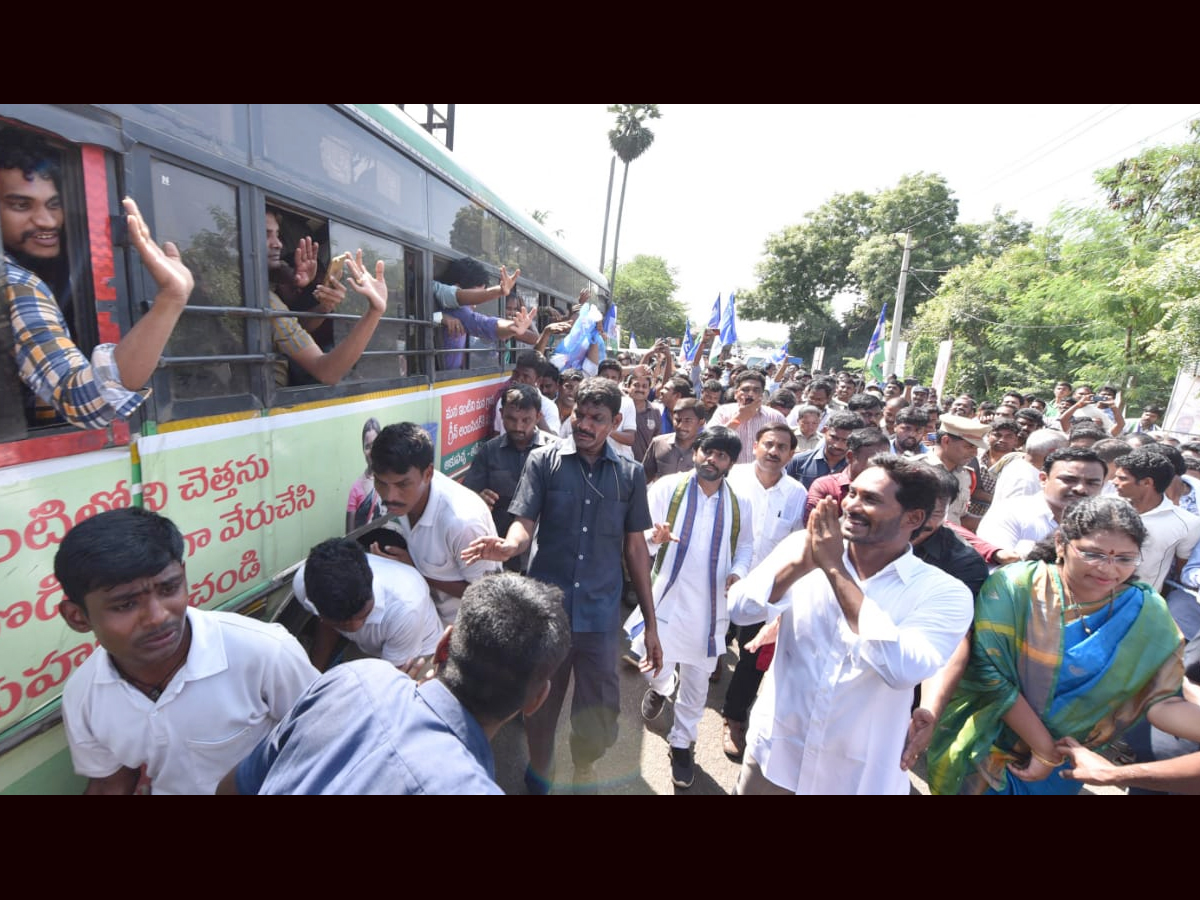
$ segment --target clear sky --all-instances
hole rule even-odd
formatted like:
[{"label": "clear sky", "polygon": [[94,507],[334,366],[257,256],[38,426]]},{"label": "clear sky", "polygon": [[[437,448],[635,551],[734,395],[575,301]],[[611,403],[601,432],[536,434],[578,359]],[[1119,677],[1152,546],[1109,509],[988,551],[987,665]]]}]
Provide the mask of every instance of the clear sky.
[{"label": "clear sky", "polygon": [[[1200,105],[1102,104],[1060,105],[661,105],[662,118],[647,122],[657,137],[648,151],[630,166],[618,264],[638,254],[661,255],[676,272],[678,296],[696,320],[707,320],[715,295],[752,287],[766,237],[790,224],[797,224],[834,194],[860,190],[870,193],[894,186],[903,175],[925,172],[943,175],[959,204],[960,222],[983,222],[997,205],[1041,226],[1059,204],[1094,205],[1102,201],[1091,179],[1092,172],[1153,145],[1185,142],[1187,121],[1200,116]],[[525,211],[549,211],[548,228],[563,230],[563,243],[584,261],[598,267],[611,153],[606,135],[614,120],[603,104],[555,105],[456,105],[455,157],[505,199]],[[780,327],[738,319],[741,339],[780,335]],[[618,160],[606,260],[611,262],[622,166]]]}]

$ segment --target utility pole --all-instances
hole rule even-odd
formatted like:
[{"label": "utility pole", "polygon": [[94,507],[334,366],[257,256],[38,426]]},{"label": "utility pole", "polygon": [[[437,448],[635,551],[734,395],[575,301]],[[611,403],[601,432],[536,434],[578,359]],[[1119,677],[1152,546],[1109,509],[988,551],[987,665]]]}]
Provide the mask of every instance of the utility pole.
[{"label": "utility pole", "polygon": [[891,337],[887,347],[883,373],[885,378],[894,372],[895,363],[898,356],[898,348],[900,337],[907,276],[909,270],[910,254],[912,247],[912,241],[911,228],[905,231],[905,245],[903,250],[902,265],[896,297]]},{"label": "utility pole", "polygon": [[599,270],[603,274],[606,252],[607,231],[609,224],[609,217],[611,201],[611,197],[615,171],[616,156],[614,152],[610,165],[610,175],[609,179],[602,239],[602,246]]}]

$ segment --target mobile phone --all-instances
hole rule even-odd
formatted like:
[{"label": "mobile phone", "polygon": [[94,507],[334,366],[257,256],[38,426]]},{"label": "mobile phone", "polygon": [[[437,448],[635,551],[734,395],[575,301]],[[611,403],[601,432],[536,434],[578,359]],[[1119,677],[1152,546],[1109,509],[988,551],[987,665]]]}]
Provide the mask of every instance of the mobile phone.
[{"label": "mobile phone", "polygon": [[936,432],[928,432],[925,436],[925,442],[932,444],[936,441]]},{"label": "mobile phone", "polygon": [[357,540],[363,548],[369,550],[372,544],[378,544],[382,550],[391,547],[396,547],[406,550],[407,546],[405,538],[396,530],[384,527],[378,527],[359,536]]}]

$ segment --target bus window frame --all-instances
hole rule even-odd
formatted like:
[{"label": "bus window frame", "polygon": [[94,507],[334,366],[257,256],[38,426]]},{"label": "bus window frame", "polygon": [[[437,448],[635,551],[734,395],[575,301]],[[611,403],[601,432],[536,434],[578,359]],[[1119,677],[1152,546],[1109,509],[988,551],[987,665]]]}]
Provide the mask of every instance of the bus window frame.
[{"label": "bus window frame", "polygon": [[[35,122],[3,116],[4,124],[39,134],[59,153],[60,187],[64,205],[63,229],[68,258],[68,270],[79,273],[72,281],[73,328],[70,339],[89,360],[97,344],[117,342],[132,326],[128,271],[129,249],[118,187],[120,157],[105,146],[72,140],[48,128],[49,122],[67,123],[62,116],[39,117]],[[0,442],[0,467],[82,454],[109,447],[129,445],[132,422],[143,413],[139,409],[130,420],[116,419],[104,428],[81,428],[66,421],[27,429],[24,435]],[[96,258],[111,258],[114,300],[97,300],[95,262]],[[89,208],[102,192],[102,209]]]}]

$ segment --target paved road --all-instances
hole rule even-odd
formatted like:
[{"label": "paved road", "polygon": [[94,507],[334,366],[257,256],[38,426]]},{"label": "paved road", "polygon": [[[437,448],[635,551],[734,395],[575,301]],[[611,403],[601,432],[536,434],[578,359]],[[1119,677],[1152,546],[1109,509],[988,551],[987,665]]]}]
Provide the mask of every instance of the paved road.
[{"label": "paved road", "polygon": [[[740,766],[726,758],[722,748],[722,719],[720,711],[737,657],[737,642],[721,659],[722,678],[719,683],[711,685],[695,751],[696,773],[694,785],[687,789],[677,788],[671,783],[667,736],[672,723],[673,710],[669,702],[658,719],[647,725],[640,716],[640,703],[645,691],[645,679],[631,666],[620,662],[621,708],[618,743],[596,764],[597,792],[606,795],[651,795],[660,794],[707,795],[732,794]],[[523,777],[528,758],[523,726],[518,718],[504,727],[494,741],[498,784],[509,794],[526,794]],[[558,769],[552,794],[574,794],[568,739],[570,695],[569,689],[556,736],[556,758]],[[913,794],[928,794],[922,759],[911,776]],[[1083,793],[1123,794],[1124,790],[1113,788],[1084,789]]]}]

